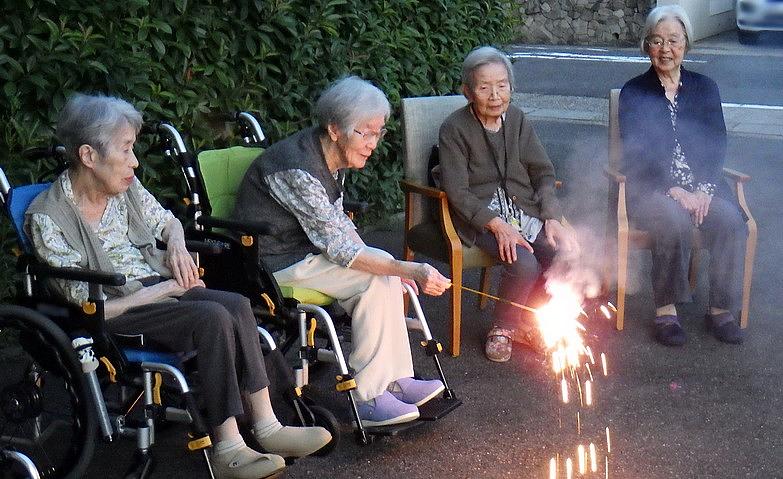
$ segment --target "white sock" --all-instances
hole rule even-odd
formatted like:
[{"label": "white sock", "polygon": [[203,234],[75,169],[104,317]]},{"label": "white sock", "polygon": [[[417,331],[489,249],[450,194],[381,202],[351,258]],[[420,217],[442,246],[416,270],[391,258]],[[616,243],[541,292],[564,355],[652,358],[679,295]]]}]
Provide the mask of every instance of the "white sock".
[{"label": "white sock", "polygon": [[213,454],[217,455],[230,453],[238,450],[245,446],[245,443],[241,435],[237,434],[237,435],[217,442],[214,446],[213,450]]},{"label": "white sock", "polygon": [[271,416],[271,417],[257,421],[253,426],[253,431],[257,438],[265,438],[277,432],[283,428],[282,424],[278,420],[275,416]]}]

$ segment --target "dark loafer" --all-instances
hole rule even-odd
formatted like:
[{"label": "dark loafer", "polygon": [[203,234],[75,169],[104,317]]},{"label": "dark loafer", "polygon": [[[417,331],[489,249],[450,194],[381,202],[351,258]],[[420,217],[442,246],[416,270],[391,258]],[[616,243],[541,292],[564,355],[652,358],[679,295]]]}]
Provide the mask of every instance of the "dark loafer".
[{"label": "dark loafer", "polygon": [[687,338],[685,332],[681,326],[677,317],[673,315],[667,315],[656,318],[655,323],[655,339],[660,343],[667,346],[681,346],[685,344]]},{"label": "dark loafer", "polygon": [[714,336],[722,342],[732,344],[741,344],[744,338],[744,334],[731,313],[726,312],[716,315],[707,315],[707,321],[710,326]]}]

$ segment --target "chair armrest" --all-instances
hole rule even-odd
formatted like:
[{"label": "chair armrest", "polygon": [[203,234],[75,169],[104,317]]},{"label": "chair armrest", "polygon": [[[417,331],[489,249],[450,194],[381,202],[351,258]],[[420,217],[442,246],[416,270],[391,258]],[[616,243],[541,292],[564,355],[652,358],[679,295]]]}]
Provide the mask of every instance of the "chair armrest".
[{"label": "chair armrest", "polygon": [[608,166],[604,166],[604,172],[607,177],[611,180],[617,183],[626,183],[626,177],[613,167]]},{"label": "chair armrest", "polygon": [[267,235],[271,234],[273,229],[271,224],[267,222],[242,220],[234,220],[209,216],[199,216],[196,221],[198,224],[212,228],[223,228],[239,234],[258,235]]},{"label": "chair armrest", "polygon": [[186,240],[185,242],[187,250],[192,253],[197,253],[209,255],[217,255],[223,253],[226,249],[226,248],[218,244],[203,241],[193,240]]},{"label": "chair armrest", "polygon": [[102,271],[86,270],[80,268],[62,267],[54,267],[38,263],[33,263],[29,265],[29,271],[34,275],[60,279],[84,282],[109,286],[122,286],[126,283],[126,279],[124,275],[117,273],[111,273]]},{"label": "chair armrest", "polygon": [[401,180],[400,183],[401,188],[404,192],[409,193],[419,194],[435,199],[446,199],[446,193],[439,189],[414,183],[407,180]]},{"label": "chair armrest", "polygon": [[723,174],[728,178],[737,183],[744,183],[750,180],[751,178],[750,176],[739,171],[723,167]]}]

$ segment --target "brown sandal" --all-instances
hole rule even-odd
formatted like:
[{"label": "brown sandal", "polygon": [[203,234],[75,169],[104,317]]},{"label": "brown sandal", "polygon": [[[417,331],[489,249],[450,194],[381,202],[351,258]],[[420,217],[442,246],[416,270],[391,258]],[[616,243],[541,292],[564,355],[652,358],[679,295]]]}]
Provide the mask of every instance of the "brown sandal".
[{"label": "brown sandal", "polygon": [[512,351],[512,343],[513,333],[511,330],[493,326],[487,334],[485,345],[485,355],[490,361],[497,362],[506,362],[510,360]]}]

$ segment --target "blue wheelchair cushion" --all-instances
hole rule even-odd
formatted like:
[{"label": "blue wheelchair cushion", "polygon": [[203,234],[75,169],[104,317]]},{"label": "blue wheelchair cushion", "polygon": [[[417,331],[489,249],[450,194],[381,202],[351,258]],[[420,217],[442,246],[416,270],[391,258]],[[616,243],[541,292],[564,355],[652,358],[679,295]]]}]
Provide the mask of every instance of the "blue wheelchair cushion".
[{"label": "blue wheelchair cushion", "polygon": [[15,187],[11,190],[9,195],[8,210],[12,220],[13,226],[16,231],[20,245],[25,253],[32,253],[32,246],[24,230],[25,212],[34,199],[41,193],[50,187],[51,183],[41,183]]}]

